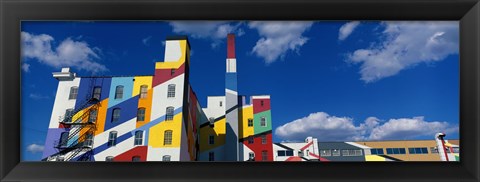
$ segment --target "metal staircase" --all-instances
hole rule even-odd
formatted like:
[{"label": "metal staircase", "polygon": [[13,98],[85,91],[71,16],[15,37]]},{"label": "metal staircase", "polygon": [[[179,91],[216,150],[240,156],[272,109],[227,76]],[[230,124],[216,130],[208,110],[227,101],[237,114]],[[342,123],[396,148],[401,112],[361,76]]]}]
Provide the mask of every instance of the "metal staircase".
[{"label": "metal staircase", "polygon": [[[98,114],[98,110],[100,106],[100,101],[91,94],[87,94],[87,98],[86,102],[79,107],[74,110],[71,114],[61,117],[59,122],[65,126],[66,128],[70,128],[67,138],[60,139],[54,142],[55,147],[60,151],[52,156],[50,156],[45,160],[50,161],[69,161],[73,160],[82,161],[89,161],[93,153],[93,144],[94,134],[96,130],[96,121]],[[90,91],[93,92],[95,82],[95,78],[92,78],[90,84]],[[94,115],[90,115],[94,112]]]}]

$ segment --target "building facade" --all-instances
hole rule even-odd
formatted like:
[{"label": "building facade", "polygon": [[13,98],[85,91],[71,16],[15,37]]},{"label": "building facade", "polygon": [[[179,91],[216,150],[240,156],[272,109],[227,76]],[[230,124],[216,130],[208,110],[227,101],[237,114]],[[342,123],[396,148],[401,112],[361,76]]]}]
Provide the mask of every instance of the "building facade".
[{"label": "building facade", "polygon": [[273,160],[271,128],[270,99],[269,95],[251,96],[248,105],[244,96],[238,96],[237,83],[235,49],[235,37],[230,33],[227,40],[227,51],[225,85],[225,96],[208,97],[208,107],[202,108],[194,91],[189,83],[190,45],[187,38],[178,36],[170,37],[166,39],[164,61],[155,63],[154,74],[141,76],[78,76],[67,68],[63,68],[61,72],[53,73],[53,77],[59,81],[42,158],[47,161],[194,161],[198,160],[215,161]]},{"label": "building facade", "polygon": [[437,135],[435,140],[415,140],[393,141],[368,141],[346,142],[316,142],[317,139],[309,137],[304,142],[296,143],[274,143],[274,157],[275,161],[341,161],[427,161],[459,161],[459,140],[445,140]]}]

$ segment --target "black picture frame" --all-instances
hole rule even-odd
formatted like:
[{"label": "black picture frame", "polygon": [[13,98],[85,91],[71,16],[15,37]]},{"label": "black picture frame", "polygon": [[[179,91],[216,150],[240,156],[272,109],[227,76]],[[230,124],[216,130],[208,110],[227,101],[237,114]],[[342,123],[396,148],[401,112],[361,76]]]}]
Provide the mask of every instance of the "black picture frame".
[{"label": "black picture frame", "polygon": [[[480,150],[479,103],[480,43],[480,4],[478,0],[259,0],[165,0],[158,1],[148,0],[119,0],[115,1],[103,0],[0,0],[1,47],[0,52],[0,177],[1,181],[127,181],[205,181],[209,180],[230,181],[363,181],[480,181]],[[20,92],[21,88],[20,77],[20,24],[21,20],[460,20],[460,123],[461,161],[457,162],[334,162],[330,163],[308,162],[277,163],[273,162],[217,162],[213,163],[203,162],[142,162],[138,163],[120,162],[115,163],[99,162],[95,163],[83,162],[20,162]]]}]

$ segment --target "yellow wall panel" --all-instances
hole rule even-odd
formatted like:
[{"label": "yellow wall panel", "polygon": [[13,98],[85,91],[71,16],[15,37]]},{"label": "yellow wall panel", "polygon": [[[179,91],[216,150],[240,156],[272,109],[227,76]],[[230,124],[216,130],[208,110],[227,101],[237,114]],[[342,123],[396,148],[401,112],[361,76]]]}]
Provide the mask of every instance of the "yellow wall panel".
[{"label": "yellow wall panel", "polygon": [[241,127],[238,129],[240,129],[239,136],[240,139],[245,138],[251,135],[254,135],[254,127],[248,127],[248,118],[253,119],[253,106],[249,106],[242,108],[243,109],[239,112],[241,113],[240,117],[240,120],[242,123]]},{"label": "yellow wall panel", "polygon": [[377,155],[365,155],[365,160],[368,161],[386,161],[385,158]]},{"label": "yellow wall panel", "polygon": [[[150,128],[149,132],[149,136],[148,145],[154,148],[167,147],[176,147],[176,148],[180,147],[181,141],[182,118],[182,111],[174,116],[173,120],[169,121],[163,121],[154,126]],[[172,130],[172,144],[170,145],[164,145],[164,132],[167,130]]]},{"label": "yellow wall panel", "polygon": [[[226,118],[224,118],[220,120],[216,122],[215,121],[214,127],[207,126],[200,128],[200,136],[199,143],[200,147],[199,151],[201,152],[215,148],[221,146],[225,144],[226,123]],[[212,145],[208,143],[209,138],[210,134],[214,136],[214,144]]]},{"label": "yellow wall panel", "polygon": [[138,76],[134,77],[135,81],[132,83],[134,83],[133,88],[132,97],[133,97],[140,94],[140,87],[143,85],[147,85],[149,90],[150,88],[151,90],[152,81],[153,77],[151,76]]}]

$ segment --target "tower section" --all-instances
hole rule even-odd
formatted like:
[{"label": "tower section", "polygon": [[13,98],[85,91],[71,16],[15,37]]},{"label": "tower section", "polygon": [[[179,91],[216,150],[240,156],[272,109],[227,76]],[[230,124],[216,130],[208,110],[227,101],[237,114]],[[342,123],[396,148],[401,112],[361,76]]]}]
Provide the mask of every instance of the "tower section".
[{"label": "tower section", "polygon": [[227,39],[227,55],[226,64],[225,91],[226,101],[225,106],[226,125],[225,160],[230,161],[239,161],[239,152],[238,123],[238,103],[237,80],[236,62],[235,51],[235,38],[234,34],[228,34]]}]

